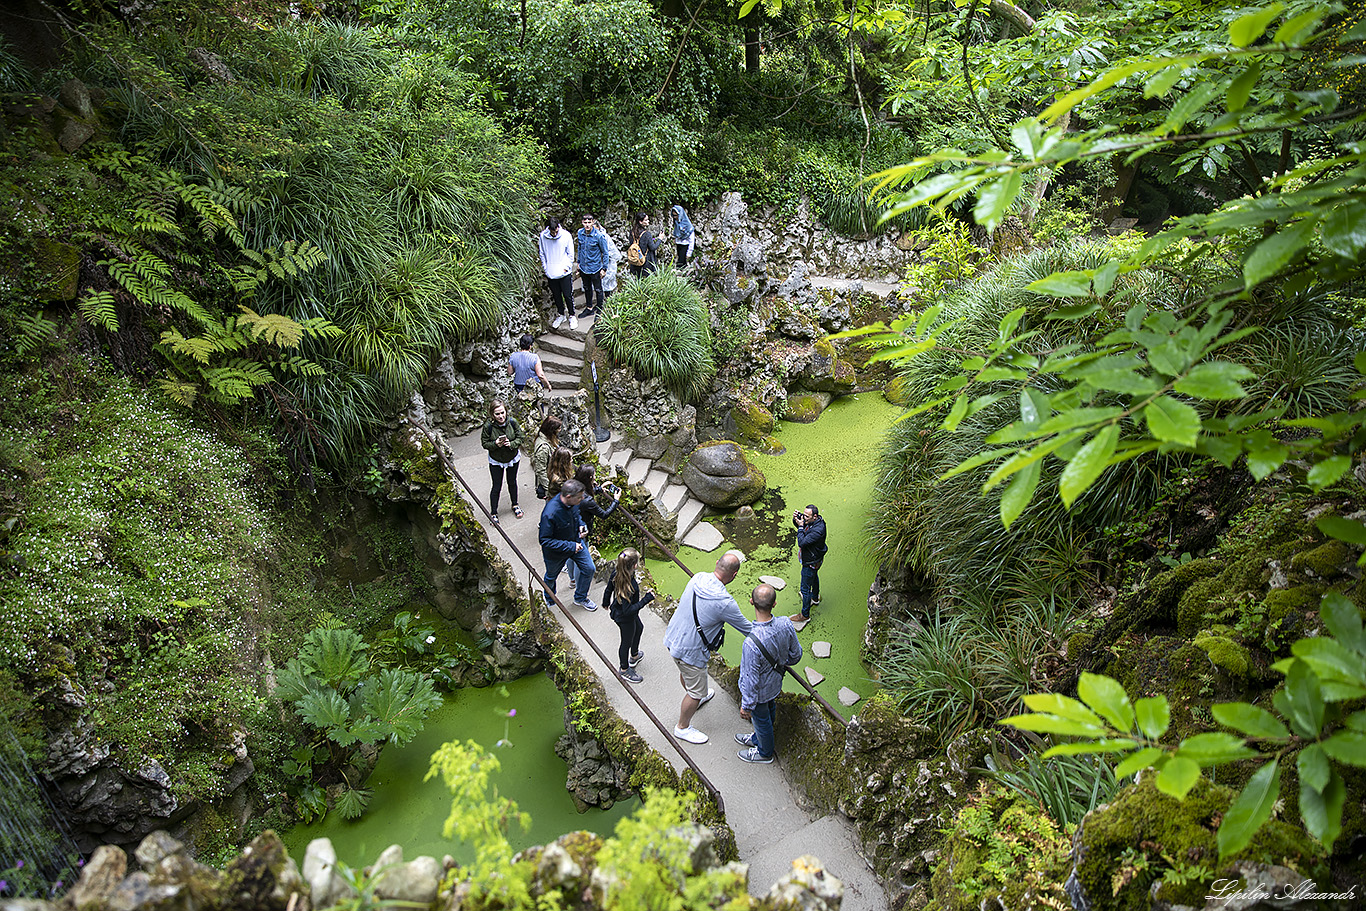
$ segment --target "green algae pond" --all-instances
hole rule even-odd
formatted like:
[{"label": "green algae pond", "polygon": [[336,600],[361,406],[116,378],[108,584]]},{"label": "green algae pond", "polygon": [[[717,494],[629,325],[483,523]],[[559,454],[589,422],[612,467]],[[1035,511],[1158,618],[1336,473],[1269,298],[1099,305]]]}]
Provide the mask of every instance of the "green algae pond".
[{"label": "green algae pond", "polygon": [[473,861],[473,850],[461,843],[443,838],[442,830],[451,807],[451,796],[437,778],[424,782],[431,756],[445,742],[474,740],[498,758],[502,768],[492,779],[500,795],[513,800],[533,818],[530,829],[508,833],[514,850],[549,842],[567,832],[583,829],[610,836],[617,822],[638,807],[639,800],[621,801],[607,811],[592,809],[580,814],[565,787],[566,764],[554,754],[554,742],[564,733],[562,697],[548,676],[542,673],[505,683],[506,697],[498,686],[479,689],[465,688],[448,695],[443,705],[429,716],[422,732],[407,746],[386,748],[366,786],[374,791],[367,813],[358,820],[345,822],[334,814],[312,824],[296,826],[282,837],[294,858],[301,864],[309,841],[323,836],[332,839],[339,859],[356,869],[372,863],[390,844],[403,844],[405,857],[452,855],[463,864]]},{"label": "green algae pond", "polygon": [[[776,613],[786,615],[800,612],[800,566],[791,514],[809,504],[816,504],[826,522],[829,552],[820,571],[822,603],[813,609],[813,620],[799,635],[805,653],[798,672],[808,665],[827,678],[816,689],[834,705],[841,687],[848,687],[866,698],[879,688],[859,656],[867,617],[867,595],[878,566],[866,554],[864,524],[872,506],[877,443],[901,410],[873,391],[836,399],[812,425],[780,422],[776,435],[787,451],[780,455],[746,454],[767,477],[768,491],[754,507],[754,518],[742,518],[734,512],[704,519],[723,533],[726,542],[710,554],[683,547],[678,557],[695,572],[710,569],[724,549],[737,548],[749,557],[729,589],[749,616],[748,594],[764,574],[779,577],[788,584],[779,592]],[[688,579],[672,562],[649,560],[647,565],[661,589],[677,597]],[[732,667],[738,664],[742,637],[730,635],[720,653]],[[830,658],[814,659],[810,645],[818,640],[832,643]],[[784,689],[800,693],[801,686],[789,676]]]}]

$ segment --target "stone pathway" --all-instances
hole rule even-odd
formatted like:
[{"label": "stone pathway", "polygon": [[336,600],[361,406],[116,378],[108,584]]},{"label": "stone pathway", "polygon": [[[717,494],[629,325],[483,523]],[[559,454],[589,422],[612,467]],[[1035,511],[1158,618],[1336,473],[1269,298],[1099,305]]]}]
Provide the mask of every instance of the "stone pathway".
[{"label": "stone pathway", "polygon": [[[751,865],[750,890],[760,895],[789,869],[790,862],[803,854],[815,855],[846,886],[843,908],[849,911],[885,911],[885,894],[858,849],[853,825],[840,814],[814,819],[798,805],[783,774],[781,761],[765,766],[741,762],[733,735],[752,729],[740,718],[738,705],[722,690],[714,698],[698,712],[692,725],[710,736],[708,744],[681,744],[723,795],[728,821],[734,831],[741,860]],[[589,643],[555,608],[553,612],[568,636],[598,674],[615,710],[638,730],[644,739],[682,771],[686,766],[671,743],[626,691],[629,685],[615,673],[618,629],[603,608],[591,613],[571,606],[570,610],[608,661],[600,660]],[[661,645],[666,624],[655,612],[642,611],[644,659],[636,670],[646,679],[634,689],[670,731],[676,722],[683,691],[675,665]],[[500,528],[492,528],[479,510],[474,511],[490,539],[526,584],[530,572],[509,545],[515,544],[540,576],[543,570],[537,533],[541,502],[535,499],[529,464],[519,475],[519,500],[526,518],[515,519],[505,490],[500,507]],[[548,378],[554,387],[566,389],[582,369],[583,341],[593,322],[584,318],[574,333],[566,326],[541,338],[540,347]],[[664,473],[610,441],[603,443],[608,464],[624,466],[632,480],[660,490],[656,497],[685,511],[695,502],[694,524],[702,508],[696,499],[680,498]],[[487,458],[476,433],[445,438],[456,469],[482,497],[489,487]],[[704,522],[687,532],[716,539],[706,550],[715,549],[722,541],[720,533]],[[557,587],[566,605],[572,601],[572,587],[563,573]],[[601,597],[600,583],[590,591],[595,601]],[[578,354],[578,371],[571,375],[575,349]]]}]

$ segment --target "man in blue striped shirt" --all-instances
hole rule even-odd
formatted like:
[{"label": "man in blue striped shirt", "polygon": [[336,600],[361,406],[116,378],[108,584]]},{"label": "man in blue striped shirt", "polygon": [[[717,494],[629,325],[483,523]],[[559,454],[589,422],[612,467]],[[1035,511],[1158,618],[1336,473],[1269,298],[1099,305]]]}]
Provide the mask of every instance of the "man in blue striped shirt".
[{"label": "man in blue striped shirt", "polygon": [[762,583],[752,591],[751,602],[755,610],[755,622],[742,645],[739,684],[742,717],[752,722],[754,733],[736,734],[736,741],[747,748],[738,754],[741,760],[753,763],[771,763],[776,755],[775,721],[777,696],[782,691],[784,668],[797,663],[802,657],[802,648],[791,620],[786,617],[773,618],[773,609],[776,602],[776,591],[772,585]]}]

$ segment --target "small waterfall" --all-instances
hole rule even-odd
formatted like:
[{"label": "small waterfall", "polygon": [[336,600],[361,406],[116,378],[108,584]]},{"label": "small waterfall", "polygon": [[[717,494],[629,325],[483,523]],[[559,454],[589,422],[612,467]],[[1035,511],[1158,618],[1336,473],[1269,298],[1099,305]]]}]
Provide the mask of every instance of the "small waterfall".
[{"label": "small waterfall", "polygon": [[76,880],[81,860],[75,844],[63,827],[60,819],[13,732],[6,729],[0,737],[0,897],[49,898],[69,888]]}]

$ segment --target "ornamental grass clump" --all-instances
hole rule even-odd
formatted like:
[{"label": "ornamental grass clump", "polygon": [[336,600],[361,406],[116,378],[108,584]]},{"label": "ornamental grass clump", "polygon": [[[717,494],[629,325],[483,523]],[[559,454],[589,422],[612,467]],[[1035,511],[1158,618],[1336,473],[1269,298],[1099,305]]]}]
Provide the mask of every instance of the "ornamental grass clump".
[{"label": "ornamental grass clump", "polygon": [[628,365],[642,378],[658,378],[683,399],[696,398],[706,387],[716,372],[707,305],[695,288],[671,267],[663,267],[651,274],[626,283],[607,300],[595,327],[596,339],[614,361]]}]

